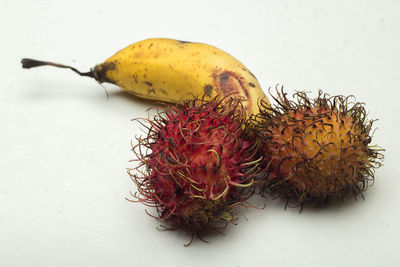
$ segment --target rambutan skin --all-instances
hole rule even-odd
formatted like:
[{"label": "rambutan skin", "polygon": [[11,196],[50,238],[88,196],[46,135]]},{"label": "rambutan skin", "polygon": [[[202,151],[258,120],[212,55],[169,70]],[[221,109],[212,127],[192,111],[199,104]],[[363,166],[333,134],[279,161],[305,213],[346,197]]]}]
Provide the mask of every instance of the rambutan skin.
[{"label": "rambutan skin", "polygon": [[156,218],[167,223],[170,230],[182,227],[188,228],[192,233],[198,233],[204,230],[213,223],[227,223],[236,221],[235,208],[243,205],[253,192],[255,178],[260,171],[259,164],[261,159],[257,158],[258,144],[257,139],[247,138],[247,131],[245,127],[245,115],[241,101],[233,98],[227,99],[221,99],[217,97],[208,101],[201,99],[184,102],[182,106],[173,107],[163,112],[159,112],[154,118],[143,124],[148,130],[148,134],[143,138],[138,138],[138,143],[133,149],[139,161],[138,167],[128,170],[137,187],[139,192],[133,195],[137,201],[155,208],[158,214]]},{"label": "rambutan skin", "polygon": [[310,99],[304,91],[294,94],[295,101],[290,101],[282,90],[275,99],[277,103],[274,107],[261,101],[260,108],[260,113],[252,118],[252,124],[255,128],[262,145],[261,149],[267,174],[262,192],[267,193],[275,197],[279,197],[302,206],[307,203],[318,205],[326,203],[331,199],[348,199],[362,194],[374,180],[374,172],[376,168],[380,167],[383,156],[379,147],[370,145],[373,120],[367,120],[366,110],[362,103],[352,101],[355,97],[330,96],[319,91],[318,98]]}]

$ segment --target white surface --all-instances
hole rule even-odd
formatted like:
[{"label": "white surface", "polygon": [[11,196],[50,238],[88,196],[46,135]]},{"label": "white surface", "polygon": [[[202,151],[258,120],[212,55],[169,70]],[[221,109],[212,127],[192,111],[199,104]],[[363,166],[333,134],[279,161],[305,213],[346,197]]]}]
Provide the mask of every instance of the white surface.
[{"label": "white surface", "polygon": [[[101,1],[0,0],[0,7],[0,74],[2,82],[0,104],[0,266],[399,266],[400,202],[399,134],[400,36],[399,1],[214,1]],[[108,102],[102,88],[93,80],[77,76],[72,71],[49,68],[23,70],[19,62],[22,57],[30,57],[73,65],[84,72],[129,44],[150,37],[165,37],[209,43],[228,51],[250,68],[265,89],[278,83],[285,85],[288,91],[305,90],[316,92],[319,87],[332,94],[355,94],[358,100],[366,103],[371,118],[379,118],[373,142],[385,148],[385,166],[376,172],[376,183],[365,195],[366,199],[318,210],[307,208],[300,215],[296,209],[283,210],[283,203],[270,200],[254,200],[267,206],[264,210],[245,210],[248,221],[242,218],[237,226],[231,226],[224,236],[210,236],[208,245],[196,239],[190,248],[182,247],[190,238],[183,232],[160,232],[155,229],[158,223],[144,213],[144,206],[124,200],[135,187],[124,170],[133,156],[130,151],[130,141],[140,131],[131,118],[146,116],[147,103],[140,103],[114,86],[106,85],[110,96]]]}]

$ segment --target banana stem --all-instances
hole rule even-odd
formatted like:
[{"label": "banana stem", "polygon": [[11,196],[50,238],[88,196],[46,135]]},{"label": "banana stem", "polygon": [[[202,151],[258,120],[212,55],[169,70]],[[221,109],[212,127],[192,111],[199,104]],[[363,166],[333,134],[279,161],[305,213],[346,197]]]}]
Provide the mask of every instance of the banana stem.
[{"label": "banana stem", "polygon": [[21,60],[22,66],[22,67],[28,69],[36,67],[45,66],[52,66],[60,68],[66,68],[70,69],[81,76],[85,76],[93,78],[95,78],[95,76],[92,70],[88,72],[81,72],[74,68],[70,66],[56,63],[44,61],[35,60],[35,59],[24,58]]}]

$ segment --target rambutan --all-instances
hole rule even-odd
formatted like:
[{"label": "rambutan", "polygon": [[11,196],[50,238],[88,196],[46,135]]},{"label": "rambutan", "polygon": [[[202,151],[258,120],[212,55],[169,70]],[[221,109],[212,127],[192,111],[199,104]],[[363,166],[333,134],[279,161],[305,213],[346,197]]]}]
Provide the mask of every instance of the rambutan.
[{"label": "rambutan", "polygon": [[210,226],[216,227],[215,223],[221,223],[225,226],[230,222],[234,222],[237,218],[235,207],[245,206],[246,201],[253,193],[254,182],[259,170],[260,158],[256,158],[258,147],[257,139],[247,137],[245,123],[245,115],[241,101],[233,98],[227,99],[214,98],[208,101],[201,99],[185,102],[180,106],[176,106],[159,113],[152,119],[143,124],[148,130],[147,136],[138,138],[138,143],[133,149],[139,161],[138,167],[128,170],[138,189],[138,193],[132,194],[136,200],[156,209],[158,215],[154,217],[168,224],[168,229],[176,229],[180,227],[188,228],[192,234],[199,234]]},{"label": "rambutan", "polygon": [[331,199],[348,199],[362,194],[374,180],[374,172],[376,168],[380,167],[383,156],[379,147],[370,145],[371,141],[373,120],[368,120],[364,104],[355,101],[353,96],[330,96],[319,91],[318,98],[310,99],[304,91],[294,94],[295,101],[290,101],[282,90],[275,99],[277,105],[271,106],[265,102],[261,101],[259,114],[252,119],[253,124],[260,139],[262,146],[261,150],[267,166],[267,176],[262,192],[285,199],[289,203],[293,201],[302,207],[307,203],[318,205],[326,203]]}]

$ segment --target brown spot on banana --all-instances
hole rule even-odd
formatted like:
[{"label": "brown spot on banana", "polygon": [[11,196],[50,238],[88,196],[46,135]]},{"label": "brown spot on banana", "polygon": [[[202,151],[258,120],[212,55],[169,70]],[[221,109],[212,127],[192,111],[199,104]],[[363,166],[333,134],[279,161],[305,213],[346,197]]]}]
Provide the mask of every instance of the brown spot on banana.
[{"label": "brown spot on banana", "polygon": [[138,77],[137,74],[133,75],[132,78],[133,78],[135,83],[137,84],[138,83],[138,79],[137,81]]},{"label": "brown spot on banana", "polygon": [[220,70],[216,70],[213,74],[214,84],[217,86],[216,90],[223,96],[231,94],[235,94],[240,97],[244,97],[247,102],[246,108],[247,112],[251,113],[252,105],[252,100],[249,96],[249,94],[247,86],[243,80],[241,76],[231,71],[226,71],[220,72]]},{"label": "brown spot on banana", "polygon": [[208,84],[205,86],[204,85],[203,92],[204,90],[204,95],[209,96],[207,97],[211,97],[213,88],[213,86]]},{"label": "brown spot on banana", "polygon": [[145,84],[151,87],[152,86],[154,85],[152,83],[148,81],[144,81]]},{"label": "brown spot on banana", "polygon": [[230,71],[224,71],[220,76],[220,86],[223,91],[226,95],[230,93],[230,91],[235,91],[239,93],[243,93],[248,99],[249,95],[247,88],[244,83],[242,79],[244,79],[242,77],[235,73]]},{"label": "brown spot on banana", "polygon": [[188,41],[176,40],[178,42],[182,44],[191,43],[193,42]]},{"label": "brown spot on banana", "polygon": [[163,93],[163,94],[168,96],[168,94],[166,90],[162,88],[159,88],[160,92]]},{"label": "brown spot on banana", "polygon": [[256,77],[251,71],[247,70],[249,74],[255,78],[256,80]]}]

